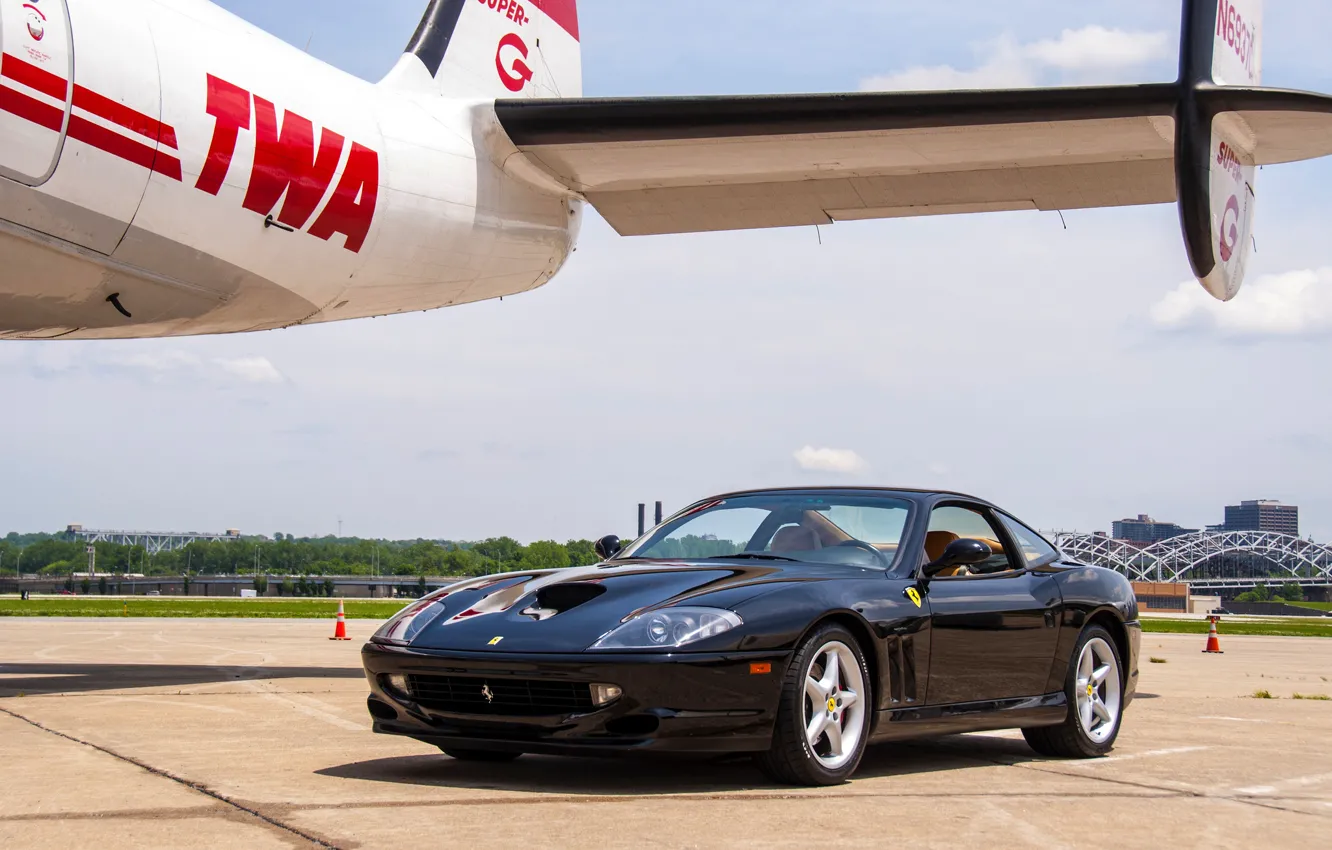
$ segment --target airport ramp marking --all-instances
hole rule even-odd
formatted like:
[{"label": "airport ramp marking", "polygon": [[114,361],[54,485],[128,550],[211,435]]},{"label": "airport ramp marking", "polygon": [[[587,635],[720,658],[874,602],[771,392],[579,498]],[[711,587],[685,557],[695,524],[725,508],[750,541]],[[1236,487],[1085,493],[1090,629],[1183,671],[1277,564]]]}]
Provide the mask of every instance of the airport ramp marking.
[{"label": "airport ramp marking", "polygon": [[1137,753],[1131,753],[1084,761],[1070,763],[1069,766],[1080,767],[1088,767],[1108,763],[1158,757],[1204,751],[1210,748],[1206,746],[1189,746],[1154,750]]},{"label": "airport ramp marking", "polygon": [[1321,784],[1332,779],[1332,773],[1324,773],[1276,781],[1269,785],[1261,785],[1236,788],[1235,793],[1254,796],[1273,794],[1281,790],[1291,790]]},{"label": "airport ramp marking", "polygon": [[300,713],[341,729],[358,733],[368,731],[368,725],[355,723],[335,714],[336,707],[323,701],[302,695],[298,700],[295,696],[265,689],[260,682],[247,681],[242,684],[248,689],[270,701],[279,703]]}]

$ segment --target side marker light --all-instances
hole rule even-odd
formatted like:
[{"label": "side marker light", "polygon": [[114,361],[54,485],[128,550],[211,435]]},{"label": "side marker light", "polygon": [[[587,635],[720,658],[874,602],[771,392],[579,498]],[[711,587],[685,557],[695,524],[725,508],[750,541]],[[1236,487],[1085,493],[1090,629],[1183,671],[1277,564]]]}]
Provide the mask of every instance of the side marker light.
[{"label": "side marker light", "polygon": [[750,664],[750,675],[763,675],[770,674],[772,670],[771,663],[765,662],[755,662]]}]

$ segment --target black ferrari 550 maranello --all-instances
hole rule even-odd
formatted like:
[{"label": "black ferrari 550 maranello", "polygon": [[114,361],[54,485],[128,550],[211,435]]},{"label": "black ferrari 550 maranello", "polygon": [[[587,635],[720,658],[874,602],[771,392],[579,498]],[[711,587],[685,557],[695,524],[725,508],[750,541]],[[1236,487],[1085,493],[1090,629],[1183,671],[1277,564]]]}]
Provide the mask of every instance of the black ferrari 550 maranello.
[{"label": "black ferrari 550 maranello", "polygon": [[794,489],[733,493],[693,504],[625,547],[613,536],[597,543],[603,563],[589,567],[491,576],[451,585],[405,608],[363,647],[375,732],[412,736],[458,759],[505,761],[526,753],[598,755],[631,751],[754,753],[760,766],[778,780],[813,785],[838,783],[852,774],[870,742],[1019,727],[1033,749],[1047,756],[1096,757],[1111,750],[1136,687],[1140,629],[1133,590],[1123,575],[1069,561],[1038,533],[994,505],[957,493],[885,489]]}]

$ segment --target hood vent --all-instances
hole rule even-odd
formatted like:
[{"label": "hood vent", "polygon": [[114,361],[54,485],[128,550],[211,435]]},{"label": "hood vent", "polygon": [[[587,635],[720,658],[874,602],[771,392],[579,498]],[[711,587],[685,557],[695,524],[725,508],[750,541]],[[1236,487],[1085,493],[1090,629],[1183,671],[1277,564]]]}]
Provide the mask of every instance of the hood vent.
[{"label": "hood vent", "polygon": [[530,617],[539,621],[546,620],[594,599],[605,593],[606,588],[599,584],[589,583],[570,583],[552,585],[541,589],[537,592],[535,601],[520,613]]}]

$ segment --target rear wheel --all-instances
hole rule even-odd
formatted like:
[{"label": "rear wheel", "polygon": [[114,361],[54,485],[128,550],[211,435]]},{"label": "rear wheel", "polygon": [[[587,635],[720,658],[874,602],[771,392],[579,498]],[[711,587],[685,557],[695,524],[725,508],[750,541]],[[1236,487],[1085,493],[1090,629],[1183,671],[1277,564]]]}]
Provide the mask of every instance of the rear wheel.
[{"label": "rear wheel", "polygon": [[794,655],[783,682],[771,750],[757,757],[758,764],[770,777],[783,782],[806,785],[834,785],[845,781],[857,769],[868,740],[872,691],[863,653],[854,636],[840,626],[831,625],[817,630]]},{"label": "rear wheel", "polygon": [[489,763],[505,763],[513,761],[520,757],[522,753],[517,752],[446,748],[440,747],[442,751],[451,758],[462,761]]},{"label": "rear wheel", "polygon": [[1041,755],[1069,758],[1093,758],[1105,755],[1112,749],[1120,728],[1123,706],[1123,682],[1120,659],[1113,637],[1101,626],[1088,626],[1081,634],[1072,657],[1065,688],[1070,710],[1064,722],[1058,726],[1024,729],[1023,733],[1029,745]]}]

